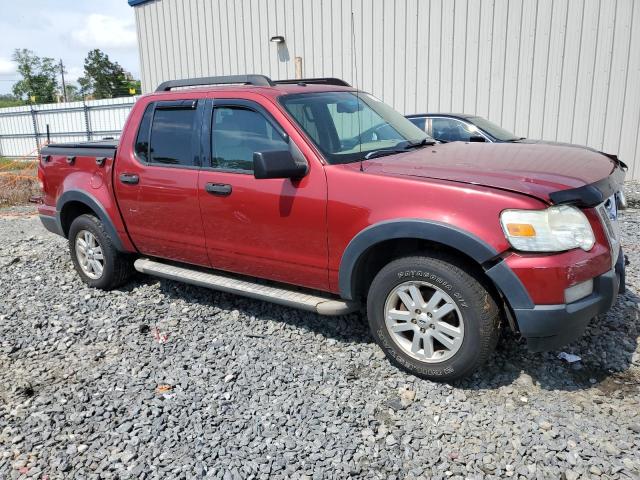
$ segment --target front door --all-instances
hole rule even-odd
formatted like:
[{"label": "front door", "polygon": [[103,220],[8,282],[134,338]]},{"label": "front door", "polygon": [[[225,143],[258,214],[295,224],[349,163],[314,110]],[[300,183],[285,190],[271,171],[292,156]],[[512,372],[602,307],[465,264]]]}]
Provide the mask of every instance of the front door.
[{"label": "front door", "polygon": [[209,265],[198,201],[199,147],[202,114],[205,107],[205,100],[174,100],[149,103],[142,118],[133,150],[124,149],[117,162],[114,183],[119,206],[131,238],[137,249],[143,254],[200,265]]},{"label": "front door", "polygon": [[255,179],[253,175],[253,153],[259,151],[286,150],[299,147],[290,142],[302,143],[299,134],[289,126],[290,132],[256,101],[225,99],[217,99],[210,102],[205,118],[211,118],[208,146],[208,166],[201,170],[198,188],[207,249],[211,265],[216,268],[243,274],[322,289],[328,289],[326,219],[326,180],[321,163],[307,152],[305,156],[309,164],[309,174],[300,180],[282,179]]}]

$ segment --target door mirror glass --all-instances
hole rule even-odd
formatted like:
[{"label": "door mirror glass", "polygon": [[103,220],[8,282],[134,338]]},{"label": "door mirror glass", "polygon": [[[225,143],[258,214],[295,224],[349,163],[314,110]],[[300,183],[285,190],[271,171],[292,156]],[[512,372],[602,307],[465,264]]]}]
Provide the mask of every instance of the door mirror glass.
[{"label": "door mirror glass", "polygon": [[469,138],[469,142],[486,142],[486,138],[480,135],[471,135]]},{"label": "door mirror glass", "polygon": [[272,151],[254,152],[253,157],[253,164],[254,178],[259,179],[288,178],[295,179],[304,177],[307,173],[309,167],[303,158],[295,159],[290,150],[280,150],[278,151]]}]

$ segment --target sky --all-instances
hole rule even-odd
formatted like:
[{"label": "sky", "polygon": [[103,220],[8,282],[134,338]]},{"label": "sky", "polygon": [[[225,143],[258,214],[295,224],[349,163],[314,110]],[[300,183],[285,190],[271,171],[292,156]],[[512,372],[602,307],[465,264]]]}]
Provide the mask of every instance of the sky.
[{"label": "sky", "polygon": [[97,48],[107,53],[110,59],[119,63],[123,68],[139,79],[139,65],[134,10],[125,0],[0,0],[0,90],[0,94],[10,93],[13,85],[20,77],[11,58],[14,50],[18,48],[28,48],[40,56],[62,59],[66,69],[65,80],[73,82],[83,74],[84,59],[90,50]]}]

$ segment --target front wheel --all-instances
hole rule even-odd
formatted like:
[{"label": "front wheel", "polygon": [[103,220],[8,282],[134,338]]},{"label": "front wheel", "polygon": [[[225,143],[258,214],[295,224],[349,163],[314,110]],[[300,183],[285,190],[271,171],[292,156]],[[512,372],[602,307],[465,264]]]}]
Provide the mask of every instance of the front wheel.
[{"label": "front wheel", "polygon": [[468,375],[484,363],[493,351],[497,342],[500,323],[500,312],[491,294],[479,280],[465,271],[454,258],[417,256],[402,258],[391,262],[378,273],[371,284],[367,301],[368,320],[374,337],[389,359],[395,364],[415,375],[432,380],[451,381]]}]

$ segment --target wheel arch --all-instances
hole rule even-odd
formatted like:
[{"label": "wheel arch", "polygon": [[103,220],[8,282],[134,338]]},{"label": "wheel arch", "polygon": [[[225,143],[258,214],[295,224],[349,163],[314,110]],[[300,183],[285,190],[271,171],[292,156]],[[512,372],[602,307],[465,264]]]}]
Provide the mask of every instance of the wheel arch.
[{"label": "wheel arch", "polygon": [[105,229],[111,238],[113,245],[119,251],[124,252],[128,251],[123,246],[122,241],[112,221],[103,206],[92,196],[86,192],[75,190],[69,190],[60,196],[56,204],[56,219],[60,231],[66,239],[68,236],[70,227],[74,219],[83,214],[92,214],[98,218],[103,224]]},{"label": "wheel arch", "polygon": [[532,308],[533,304],[523,285],[515,274],[505,264],[497,251],[490,245],[471,233],[441,222],[410,218],[382,222],[370,226],[358,233],[349,243],[343,254],[339,269],[339,292],[341,297],[347,300],[361,299],[366,293],[367,286],[380,268],[393,259],[403,255],[416,253],[434,249],[455,255],[485,277],[498,292],[503,296],[510,308]]}]

